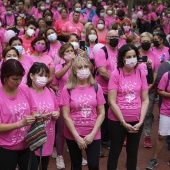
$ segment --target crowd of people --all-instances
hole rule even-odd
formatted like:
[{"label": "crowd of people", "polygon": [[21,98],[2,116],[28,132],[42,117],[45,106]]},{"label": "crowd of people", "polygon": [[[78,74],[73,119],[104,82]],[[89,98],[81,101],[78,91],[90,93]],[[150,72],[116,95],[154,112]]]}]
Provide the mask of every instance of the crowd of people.
[{"label": "crowd of people", "polygon": [[[136,4],[132,9],[132,17],[128,19],[128,5],[121,0],[95,1],[89,0],[77,1],[73,4],[70,0],[11,0],[13,1],[3,0],[0,3],[0,102],[0,164],[2,170],[27,170],[48,169],[50,156],[56,159],[56,169],[64,169],[66,164],[63,155],[65,141],[70,155],[71,170],[81,170],[83,165],[87,165],[89,170],[99,170],[99,159],[104,156],[102,146],[109,148],[109,153],[106,170],[117,170],[119,157],[123,146],[126,146],[127,157],[126,162],[126,170],[136,170],[138,158],[138,148],[142,132],[144,129],[144,148],[152,148],[152,126],[154,115],[153,110],[155,101],[159,99],[159,126],[158,135],[154,150],[153,157],[146,164],[146,170],[152,170],[158,163],[157,159],[163,146],[167,142],[170,149],[170,21],[170,2],[152,1],[146,4]],[[37,116],[42,116],[45,128],[47,140],[41,149],[31,151],[25,138],[30,128],[37,121]],[[86,152],[87,160],[82,157],[82,150]]]}]

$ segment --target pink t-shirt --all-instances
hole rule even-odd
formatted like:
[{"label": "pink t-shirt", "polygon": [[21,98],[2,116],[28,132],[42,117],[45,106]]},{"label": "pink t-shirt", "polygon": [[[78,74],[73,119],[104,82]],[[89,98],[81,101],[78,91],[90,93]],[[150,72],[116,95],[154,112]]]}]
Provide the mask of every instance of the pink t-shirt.
[{"label": "pink t-shirt", "polygon": [[83,24],[79,22],[76,24],[71,21],[67,21],[69,22],[66,22],[63,26],[62,30],[66,32],[68,34],[75,33],[79,36],[80,36],[84,26],[83,25]]},{"label": "pink t-shirt", "polygon": [[[117,66],[117,57],[118,51],[116,48],[114,51],[110,49],[110,48],[106,46],[108,54],[108,58],[106,61],[106,58],[105,53],[103,49],[100,49],[98,52],[95,56],[95,66],[96,68],[104,66],[105,67],[106,67],[107,72],[111,74],[113,71]],[[101,86],[105,95],[106,94],[108,93],[108,82],[99,74],[95,76],[96,83],[97,81]]]},{"label": "pink t-shirt", "polygon": [[163,49],[159,49],[155,47],[152,48],[153,52],[156,56],[158,61],[160,62],[159,65],[160,67],[161,62],[161,58],[165,52],[165,56],[164,61],[165,61],[170,58],[169,50],[168,46],[167,48],[165,45]]},{"label": "pink t-shirt", "polygon": [[[102,89],[100,85],[98,85],[98,89],[97,94],[94,88],[94,86],[90,86],[86,85],[88,86],[82,87],[78,86],[70,91],[70,95],[67,90],[66,86],[63,88],[60,100],[60,105],[62,106],[66,106],[70,107],[70,116],[74,124],[75,128],[79,135],[83,137],[91,133],[92,129],[93,129],[98,115],[97,110],[97,106],[103,105],[105,104],[105,100],[104,98]],[[74,140],[74,138],[69,130],[65,124],[64,130],[64,134],[67,139]],[[100,139],[101,135],[100,128],[94,138],[94,140]]]},{"label": "pink t-shirt", "polygon": [[[125,121],[128,122],[139,121],[141,112],[141,106],[142,102],[141,97],[141,92],[148,89],[147,80],[146,81],[146,76],[142,71],[140,72],[138,68],[134,70],[131,74],[126,74],[124,73],[122,68],[118,68],[120,69],[115,69],[112,73],[109,81],[108,90],[117,90],[117,95],[116,102],[120,109]],[[117,117],[115,115],[111,109],[110,107],[108,113],[108,118],[111,120],[118,121]]]},{"label": "pink t-shirt", "polygon": [[157,19],[157,16],[155,12],[150,12],[151,14],[151,20],[153,20]]},{"label": "pink t-shirt", "polygon": [[22,83],[25,83],[26,85],[27,81],[27,77],[29,70],[31,67],[33,63],[33,61],[29,56],[25,55],[23,55],[23,60],[19,62],[22,64],[22,65],[25,71],[25,74],[22,79]]},{"label": "pink t-shirt", "polygon": [[33,50],[31,46],[31,42],[35,39],[35,37],[31,37],[31,39],[27,40],[26,38],[25,40],[25,35],[20,35],[22,36],[18,36],[22,39],[23,43],[23,54],[31,55],[33,52]]},{"label": "pink t-shirt", "polygon": [[158,6],[156,12],[158,13],[162,13],[164,9],[164,6],[162,4]]},{"label": "pink t-shirt", "polygon": [[[9,15],[5,14],[3,15],[1,16],[3,17],[1,17],[3,25],[5,24],[5,28],[7,26],[15,26],[15,18],[14,14]],[[6,17],[6,22],[5,19],[5,15]]]},{"label": "pink t-shirt", "polygon": [[33,14],[38,13],[38,10],[34,5],[29,13],[31,15],[35,15]]},{"label": "pink t-shirt", "polygon": [[[0,88],[0,123],[3,123],[8,124],[17,122],[22,120],[31,115],[31,113],[37,109],[34,101],[30,93],[30,90],[26,85],[22,84],[18,87],[16,96],[14,97],[7,96],[2,89],[2,85]],[[28,131],[30,126],[25,126],[25,127],[2,133],[0,133],[0,147],[2,147],[11,150],[20,150],[24,149],[28,147],[25,141],[25,137]]]},{"label": "pink t-shirt", "polygon": [[[98,20],[102,18],[98,17],[97,15],[95,16],[94,16],[92,20],[92,24],[93,24],[97,27]],[[107,19],[103,18],[102,19],[104,19],[105,23],[105,28],[107,29],[109,26],[109,21]]]},{"label": "pink t-shirt", "polygon": [[69,21],[68,17],[66,20],[61,20],[63,19],[56,20],[56,22],[54,24],[56,30],[58,35],[62,34],[61,33],[61,31],[64,25],[67,21]]},{"label": "pink t-shirt", "polygon": [[107,20],[109,24],[109,28],[115,21],[115,20],[113,16],[107,16],[105,19],[106,22]]},{"label": "pink t-shirt", "polygon": [[[54,92],[46,87],[45,86],[43,93],[39,94],[34,91],[35,90],[30,89],[32,97],[33,98],[35,103],[36,103],[37,109],[37,113],[41,114],[44,110],[44,114],[47,114],[52,112],[55,111],[59,110],[59,109]],[[54,141],[55,137],[55,123],[56,121],[54,119],[50,118],[50,119],[45,121],[45,126],[47,137],[47,142],[43,145],[43,149],[42,156],[48,156],[52,154]],[[35,150],[35,154],[39,156],[40,154],[38,149],[36,152]]]},{"label": "pink t-shirt", "polygon": [[4,28],[0,28],[0,56],[2,53],[2,43],[5,42],[4,35],[4,34],[6,31]]},{"label": "pink t-shirt", "polygon": [[123,45],[126,44],[126,40],[123,38],[119,38],[118,49]]},{"label": "pink t-shirt", "polygon": [[153,5],[152,4],[148,4],[148,7],[150,11],[152,11]]},{"label": "pink t-shirt", "polygon": [[107,29],[103,29],[105,30],[101,33],[99,33],[98,29],[96,29],[97,31],[98,39],[98,43],[101,43],[105,45],[106,43],[106,35],[108,30]]},{"label": "pink t-shirt", "polygon": [[54,68],[54,63],[51,57],[45,54],[44,54],[40,57],[36,57],[32,55],[29,57],[32,57],[33,62],[37,62],[46,64],[46,65],[50,70],[50,68]]},{"label": "pink t-shirt", "polygon": [[35,19],[43,18],[42,17],[43,13],[41,12],[36,12],[38,13],[34,13],[33,15]]},{"label": "pink t-shirt", "polygon": [[[80,13],[80,21],[88,21],[88,18],[86,14],[82,13]],[[73,18],[73,13],[72,11],[69,15],[69,18],[71,22]]]},{"label": "pink t-shirt", "polygon": [[[164,91],[168,92],[169,94],[170,92],[170,83],[169,83],[168,83],[168,87],[167,85],[167,81],[168,82],[170,81],[168,79],[168,72],[166,72],[162,77],[158,85],[158,89]],[[165,116],[170,116],[170,98],[168,98],[162,97],[162,102],[160,110],[160,114],[167,115]],[[166,90],[166,86],[167,86],[167,91]]]},{"label": "pink t-shirt", "polygon": [[[54,62],[54,58],[56,61],[59,60],[60,62],[61,59],[58,55],[58,50],[60,49],[61,45],[60,41],[58,41],[57,45],[54,45],[50,43],[50,48],[47,54],[53,59]],[[55,58],[56,58],[58,59],[56,60]]]},{"label": "pink t-shirt", "polygon": [[[146,14],[141,17],[146,20],[150,20],[151,22],[152,17],[151,19],[151,14],[149,13],[150,14]],[[142,25],[143,24],[146,24],[147,22],[143,20],[141,20]]]}]

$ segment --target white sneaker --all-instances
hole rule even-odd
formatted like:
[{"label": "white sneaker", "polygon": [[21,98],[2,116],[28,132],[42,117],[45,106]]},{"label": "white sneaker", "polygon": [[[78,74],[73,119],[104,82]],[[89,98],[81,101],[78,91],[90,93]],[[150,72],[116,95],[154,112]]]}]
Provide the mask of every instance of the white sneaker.
[{"label": "white sneaker", "polygon": [[64,169],[65,167],[63,156],[57,156],[56,159],[56,163],[57,169]]},{"label": "white sneaker", "polygon": [[57,152],[55,147],[53,147],[53,149],[52,158],[56,158],[57,156]]},{"label": "white sneaker", "polygon": [[82,159],[82,164],[83,166],[87,165],[87,160],[83,158]]}]

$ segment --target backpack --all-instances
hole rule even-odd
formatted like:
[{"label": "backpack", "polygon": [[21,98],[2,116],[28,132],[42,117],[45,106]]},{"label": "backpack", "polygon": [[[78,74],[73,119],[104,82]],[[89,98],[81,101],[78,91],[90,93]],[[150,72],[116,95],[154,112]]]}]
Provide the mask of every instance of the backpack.
[{"label": "backpack", "polygon": [[[94,88],[94,89],[97,95],[98,89],[98,85],[95,81]],[[68,92],[71,97],[71,89],[67,89]]]}]

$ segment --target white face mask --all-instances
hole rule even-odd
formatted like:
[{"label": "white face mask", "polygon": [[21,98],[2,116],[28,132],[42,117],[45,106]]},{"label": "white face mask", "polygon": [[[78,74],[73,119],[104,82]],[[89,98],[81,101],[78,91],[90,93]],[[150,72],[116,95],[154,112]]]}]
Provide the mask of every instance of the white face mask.
[{"label": "white face mask", "polygon": [[90,74],[90,70],[88,69],[84,69],[82,70],[78,70],[77,72],[77,76],[80,80],[84,80],[88,78]]},{"label": "white face mask", "polygon": [[87,7],[87,8],[91,9],[92,8],[92,4],[88,4]]},{"label": "white face mask", "polygon": [[113,11],[112,10],[108,10],[107,13],[108,15],[112,15],[113,13]]},{"label": "white face mask", "polygon": [[104,24],[98,24],[97,27],[100,31],[101,30],[104,28]]},{"label": "white face mask", "polygon": [[46,86],[48,79],[47,77],[38,77],[40,76],[36,77],[36,81],[34,81],[35,85],[40,88],[41,88],[45,86]]},{"label": "white face mask", "polygon": [[73,44],[74,50],[77,50],[79,47],[79,43],[77,42],[71,42],[72,46]]},{"label": "white face mask", "polygon": [[17,45],[19,46],[14,46],[17,50],[19,53],[20,54],[22,54],[23,49],[22,45]]},{"label": "white face mask", "polygon": [[1,28],[2,24],[0,21],[0,26]]},{"label": "white face mask", "polygon": [[100,13],[100,17],[104,17],[105,13]]},{"label": "white face mask", "polygon": [[8,57],[7,56],[6,61],[10,59],[18,60],[18,57]]},{"label": "white face mask", "polygon": [[68,54],[70,55],[66,55],[65,54],[64,59],[69,62],[70,61],[74,58],[74,54]]},{"label": "white face mask", "polygon": [[126,32],[130,30],[130,26],[123,26],[124,31]]},{"label": "white face mask", "polygon": [[45,6],[40,6],[40,8],[43,12],[45,10]]},{"label": "white face mask", "polygon": [[136,66],[137,62],[137,58],[131,58],[129,59],[125,59],[125,63],[126,67],[130,68],[134,68]]},{"label": "white face mask", "polygon": [[28,30],[27,28],[27,33],[29,36],[33,36],[35,33],[35,31],[34,30],[29,28]]},{"label": "white face mask", "polygon": [[91,42],[95,42],[97,38],[98,37],[94,34],[90,34],[88,37]]},{"label": "white face mask", "polygon": [[56,33],[53,33],[47,36],[47,37],[50,42],[52,42],[56,41],[57,37]]},{"label": "white face mask", "polygon": [[81,12],[81,8],[75,8],[75,11]]}]

